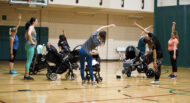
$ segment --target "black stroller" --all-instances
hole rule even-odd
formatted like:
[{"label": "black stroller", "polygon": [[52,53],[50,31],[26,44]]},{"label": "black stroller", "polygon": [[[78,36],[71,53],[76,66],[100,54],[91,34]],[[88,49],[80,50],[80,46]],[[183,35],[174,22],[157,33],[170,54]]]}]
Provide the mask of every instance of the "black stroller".
[{"label": "black stroller", "polygon": [[[32,74],[36,74],[41,70],[45,68],[47,68],[47,75],[46,73],[47,78],[53,81],[55,81],[57,78],[57,74],[61,74],[67,71],[68,70],[67,74],[65,75],[66,77],[66,79],[70,79],[74,80],[76,79],[76,75],[73,73],[73,69],[77,69],[78,68],[78,64],[77,63],[79,59],[78,55],[79,51],[77,48],[79,46],[77,46],[72,50],[74,51],[70,51],[66,54],[58,53],[56,48],[54,46],[50,45],[46,47],[48,53],[46,55],[42,55],[43,58],[39,58],[42,56],[38,56],[38,53],[33,60],[34,60],[31,66],[30,73]],[[51,66],[47,63],[49,62],[56,64],[54,65],[56,66]],[[42,59],[43,61],[43,62],[41,61]]]},{"label": "black stroller", "polygon": [[145,56],[141,54],[139,50],[133,46],[129,46],[126,48],[126,52],[125,54],[126,58],[123,63],[123,67],[124,69],[122,70],[122,74],[126,74],[129,77],[131,77],[131,72],[137,69],[138,72],[141,73],[145,73],[148,79],[149,78],[153,78],[154,76],[154,71],[150,68],[148,68],[148,64],[151,62],[149,62],[151,57],[150,56],[150,55]]},{"label": "black stroller", "polygon": [[[93,73],[94,77],[97,82],[98,83],[102,81],[103,79],[100,75],[100,64],[101,60],[99,56],[100,55],[92,55],[93,60],[92,61],[92,65]],[[85,80],[90,81],[90,75],[88,67],[88,65],[86,65],[85,71],[86,73]]]}]

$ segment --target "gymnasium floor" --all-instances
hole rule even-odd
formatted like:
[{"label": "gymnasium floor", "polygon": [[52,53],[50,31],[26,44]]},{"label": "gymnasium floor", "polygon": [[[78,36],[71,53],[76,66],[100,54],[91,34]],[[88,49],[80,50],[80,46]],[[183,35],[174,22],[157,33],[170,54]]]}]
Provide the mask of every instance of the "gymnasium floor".
[{"label": "gymnasium floor", "polygon": [[160,82],[158,85],[154,85],[150,84],[153,79],[148,79],[144,77],[144,74],[137,75],[137,72],[133,72],[133,77],[127,78],[123,77],[122,79],[116,79],[116,72],[122,68],[121,63],[119,62],[102,62],[101,67],[101,74],[103,78],[103,82],[94,87],[90,85],[82,86],[80,77],[79,70],[73,71],[78,75],[77,80],[73,81],[66,81],[64,78],[64,74],[59,76],[57,81],[48,81],[45,75],[46,71],[40,72],[39,75],[32,76],[36,79],[33,81],[27,81],[23,80],[24,70],[24,66],[25,62],[18,61],[15,66],[15,70],[20,73],[16,75],[12,75],[8,74],[8,62],[0,61],[0,103],[111,103],[115,102],[120,103],[190,103],[190,69],[184,68],[179,68],[179,72],[177,80],[171,79],[167,77],[171,71],[170,67],[163,67]]}]

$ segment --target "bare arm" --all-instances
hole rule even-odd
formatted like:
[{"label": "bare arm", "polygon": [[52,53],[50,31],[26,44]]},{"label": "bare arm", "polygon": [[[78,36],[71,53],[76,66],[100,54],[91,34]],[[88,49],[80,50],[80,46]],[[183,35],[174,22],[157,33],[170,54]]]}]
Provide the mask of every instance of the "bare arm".
[{"label": "bare arm", "polygon": [[156,49],[153,50],[153,55],[154,63],[153,61],[154,65],[154,69],[158,68],[157,67],[157,63],[156,65],[157,58]]},{"label": "bare arm", "polygon": [[151,25],[145,28],[147,30],[151,28],[153,26]]},{"label": "bare arm", "polygon": [[146,42],[145,47],[145,55],[149,54],[148,53],[148,44]]},{"label": "bare arm", "polygon": [[22,16],[21,15],[20,13],[18,16],[18,22],[16,26],[16,30],[19,28]]},{"label": "bare arm", "polygon": [[106,28],[115,27],[116,25],[115,24],[111,24],[109,25],[103,26],[97,29],[98,33],[99,32],[104,29]]},{"label": "bare arm", "polygon": [[89,54],[91,55],[98,55],[99,54],[98,50],[97,52],[93,52]]},{"label": "bare arm", "polygon": [[61,51],[61,46],[57,46],[59,47],[59,51]]},{"label": "bare arm", "polygon": [[13,52],[13,43],[14,41],[12,37],[9,38],[10,42],[10,53],[12,56]]},{"label": "bare arm", "polygon": [[178,44],[174,43],[174,51],[173,58],[176,59],[176,45]]},{"label": "bare arm", "polygon": [[171,22],[173,23],[172,28],[172,34],[175,30],[175,28],[176,22]]},{"label": "bare arm", "polygon": [[135,26],[146,33],[147,34],[150,32],[144,28],[140,25],[135,22],[134,23],[133,25]]}]

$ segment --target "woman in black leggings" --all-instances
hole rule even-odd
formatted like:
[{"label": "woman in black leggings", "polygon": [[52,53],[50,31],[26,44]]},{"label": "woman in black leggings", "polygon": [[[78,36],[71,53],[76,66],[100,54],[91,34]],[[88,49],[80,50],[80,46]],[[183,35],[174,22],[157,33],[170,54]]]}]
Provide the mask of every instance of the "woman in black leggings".
[{"label": "woman in black leggings", "polygon": [[151,32],[145,29],[141,26],[135,22],[134,21],[134,26],[138,27],[139,29],[143,31],[147,34],[144,38],[143,41],[147,44],[148,44],[149,47],[151,52],[151,53],[147,55],[150,56],[153,61],[150,62],[153,62],[155,74],[155,80],[150,83],[159,83],[159,79],[161,74],[161,65],[162,61],[161,63],[163,56],[162,49],[159,41]]},{"label": "woman in black leggings", "polygon": [[179,32],[175,31],[175,27],[176,23],[174,22],[173,21],[172,31],[170,40],[168,42],[168,49],[170,57],[172,68],[172,73],[167,77],[172,78],[176,78],[177,76],[176,72],[177,74],[177,63],[178,49],[177,47],[179,42],[178,37],[178,33]]}]

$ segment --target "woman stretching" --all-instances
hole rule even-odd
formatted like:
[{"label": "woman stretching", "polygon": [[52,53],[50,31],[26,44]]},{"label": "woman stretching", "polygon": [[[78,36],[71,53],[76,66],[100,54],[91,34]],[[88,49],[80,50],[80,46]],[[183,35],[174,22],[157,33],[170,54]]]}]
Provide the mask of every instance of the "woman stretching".
[{"label": "woman stretching", "polygon": [[[150,52],[151,51],[153,52],[149,55],[147,56],[150,56],[153,60],[154,69],[155,73],[155,80],[150,83],[159,83],[159,79],[161,74],[161,61],[163,57],[163,55],[160,43],[158,39],[151,33],[147,30],[145,29],[141,26],[135,22],[134,21],[134,26],[138,27],[139,29],[143,31],[147,34],[148,34],[148,35],[144,37],[143,41],[148,44]],[[153,59],[152,57],[153,54]]]},{"label": "woman stretching", "polygon": [[14,69],[14,63],[16,55],[19,45],[19,39],[17,35],[17,31],[20,25],[21,18],[21,14],[19,14],[18,17],[18,25],[17,23],[16,27],[10,28],[10,32],[9,30],[10,34],[10,38],[9,36],[10,44],[10,54],[9,67],[10,71],[8,72],[11,74],[17,74],[17,73]]},{"label": "woman stretching", "polygon": [[33,16],[30,20],[30,21],[27,22],[25,26],[27,31],[25,35],[26,40],[25,47],[26,52],[27,56],[27,61],[25,67],[25,74],[24,79],[29,80],[34,80],[33,78],[29,76],[29,70],[34,54],[34,49],[37,43],[36,37],[37,35],[34,27],[36,26],[38,22],[36,18],[34,17]]},{"label": "woman stretching", "polygon": [[168,76],[171,78],[176,78],[177,76],[176,72],[177,74],[177,63],[178,49],[177,47],[179,42],[178,37],[178,33],[179,32],[175,31],[175,27],[176,23],[174,22],[173,21],[172,31],[170,40],[168,42],[168,48],[171,62],[172,66],[172,73]]},{"label": "woman stretching", "polygon": [[103,26],[96,30],[89,38],[82,46],[79,53],[80,61],[80,63],[81,69],[80,69],[82,81],[82,85],[85,85],[86,84],[84,76],[84,70],[85,60],[87,60],[89,70],[91,79],[92,85],[96,85],[95,84],[93,76],[92,63],[92,55],[93,53],[91,51],[102,44],[105,44],[106,38],[106,31],[101,31],[105,28],[114,27],[116,26],[114,24],[110,24],[112,25]]}]

